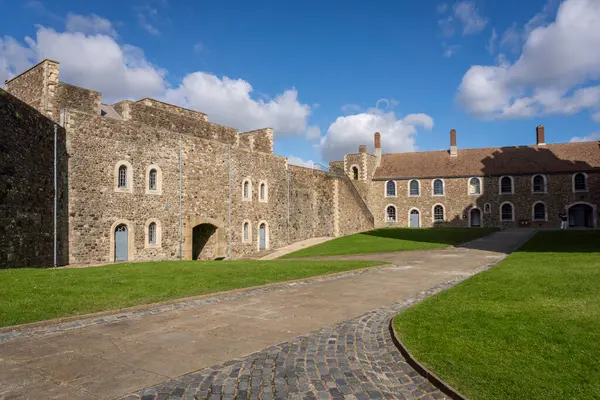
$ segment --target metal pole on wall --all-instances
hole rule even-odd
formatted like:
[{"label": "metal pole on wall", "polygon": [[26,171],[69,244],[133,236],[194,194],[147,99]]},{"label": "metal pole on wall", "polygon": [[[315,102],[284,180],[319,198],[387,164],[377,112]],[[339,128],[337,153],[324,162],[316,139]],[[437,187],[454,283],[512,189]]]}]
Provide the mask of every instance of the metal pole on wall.
[{"label": "metal pole on wall", "polygon": [[55,268],[57,265],[57,126],[55,123],[54,128],[54,149],[53,171],[54,203],[53,215],[54,227],[53,252],[53,264]]},{"label": "metal pole on wall", "polygon": [[182,260],[182,235],[183,231],[182,216],[182,135],[180,135],[179,146],[179,259]]},{"label": "metal pole on wall", "polygon": [[232,194],[232,177],[231,154],[231,145],[228,145],[228,178],[229,190],[228,213],[228,258],[231,259],[232,255],[231,243],[232,239],[231,224],[231,216]]}]

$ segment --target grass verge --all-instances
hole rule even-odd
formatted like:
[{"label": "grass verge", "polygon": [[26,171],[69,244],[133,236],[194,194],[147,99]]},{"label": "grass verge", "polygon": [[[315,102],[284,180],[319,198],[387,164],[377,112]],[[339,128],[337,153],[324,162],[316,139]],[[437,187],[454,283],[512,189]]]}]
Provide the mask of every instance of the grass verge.
[{"label": "grass verge", "polygon": [[495,228],[383,228],[338,238],[285,255],[281,258],[293,258],[374,253],[432,249],[443,248],[465,242],[496,231]]},{"label": "grass verge", "polygon": [[401,339],[415,358],[455,388],[473,400],[486,399],[583,399],[600,398],[600,289],[600,231],[559,231],[555,232],[539,232],[517,252],[492,269],[471,278],[399,314],[393,321]]},{"label": "grass verge", "polygon": [[73,269],[16,269],[0,270],[0,326],[8,326],[55,318],[95,312],[223,291],[352,270],[384,264],[380,262],[360,261],[241,261],[189,261],[132,263]]}]

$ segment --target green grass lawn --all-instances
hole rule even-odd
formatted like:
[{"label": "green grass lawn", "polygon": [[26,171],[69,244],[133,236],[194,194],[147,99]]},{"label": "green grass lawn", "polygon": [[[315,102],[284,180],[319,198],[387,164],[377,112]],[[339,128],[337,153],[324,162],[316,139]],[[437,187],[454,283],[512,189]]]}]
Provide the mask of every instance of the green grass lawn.
[{"label": "green grass lawn", "polygon": [[383,264],[382,262],[344,261],[241,261],[189,261],[134,263],[75,269],[14,269],[0,270],[0,326],[6,326],[150,303],[228,290],[351,270]]},{"label": "green grass lawn", "polygon": [[471,278],[399,314],[393,322],[401,339],[415,358],[472,400],[487,399],[600,399],[600,231],[545,231],[537,234],[517,252],[492,269]]},{"label": "green grass lawn", "polygon": [[285,255],[281,258],[292,258],[372,253],[430,249],[443,248],[465,242],[498,230],[494,228],[383,228],[338,238]]}]

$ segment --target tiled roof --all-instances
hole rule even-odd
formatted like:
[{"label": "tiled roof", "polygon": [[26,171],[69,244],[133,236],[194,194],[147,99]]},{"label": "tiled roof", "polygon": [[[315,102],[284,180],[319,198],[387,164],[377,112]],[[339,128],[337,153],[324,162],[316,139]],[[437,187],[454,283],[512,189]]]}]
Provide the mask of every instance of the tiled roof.
[{"label": "tiled roof", "polygon": [[540,173],[551,173],[600,170],[600,142],[578,142],[572,143],[509,147],[464,149],[459,149],[457,157],[451,157],[448,151],[437,151],[383,154],[381,165],[375,172],[373,179],[447,177],[491,175],[495,176]]}]

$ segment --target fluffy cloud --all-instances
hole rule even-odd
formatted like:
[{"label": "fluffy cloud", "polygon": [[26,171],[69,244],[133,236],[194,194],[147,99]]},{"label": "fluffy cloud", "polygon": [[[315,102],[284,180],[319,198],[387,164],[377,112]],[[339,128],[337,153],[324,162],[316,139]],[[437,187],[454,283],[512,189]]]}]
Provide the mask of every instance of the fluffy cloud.
[{"label": "fluffy cloud", "polygon": [[596,141],[600,141],[600,132],[595,132],[583,137],[575,137],[571,138],[570,142],[579,142]]},{"label": "fluffy cloud", "polygon": [[373,145],[373,132],[381,132],[382,146],[386,152],[394,152],[413,151],[415,147],[415,137],[418,128],[432,129],[434,122],[432,118],[425,114],[411,114],[399,119],[394,112],[375,108],[363,113],[338,117],[329,127],[326,134],[321,140],[322,159],[327,160],[337,160],[343,158],[344,154],[358,152],[359,144],[366,144],[372,151]]},{"label": "fluffy cloud", "polygon": [[66,30],[70,32],[80,32],[86,34],[104,34],[112,37],[116,37],[117,33],[112,24],[109,20],[98,16],[94,14],[87,16],[78,15],[78,14],[69,13],[67,16],[66,25]]},{"label": "fluffy cloud", "polygon": [[320,165],[312,160],[305,160],[301,158],[296,156],[290,155],[288,158],[288,164],[290,164],[308,168],[318,169],[322,169]]},{"label": "fluffy cloud", "polygon": [[241,79],[221,78],[205,72],[196,72],[186,76],[178,87],[168,90],[165,96],[166,101],[180,105],[184,107],[201,110],[209,115],[211,121],[228,125],[244,130],[250,130],[268,126],[273,128],[278,134],[302,134],[306,128],[306,122],[311,110],[309,106],[299,103],[297,89],[289,89],[271,99],[254,99],[250,96],[254,89],[249,82]]},{"label": "fluffy cloud", "polygon": [[[451,13],[438,21],[438,23],[444,36],[449,37],[453,36],[455,32],[455,26],[457,23],[462,26],[462,32],[463,36],[480,33],[486,26],[489,21],[478,13],[480,12],[472,1],[463,0],[454,4],[451,10]],[[440,4],[437,8],[437,13],[444,14],[449,9],[446,4]]]},{"label": "fluffy cloud", "polygon": [[267,127],[273,127],[276,134],[306,134],[314,138],[318,137],[316,127],[306,128],[306,121],[311,111],[311,106],[300,103],[296,89],[289,89],[271,98],[255,99],[251,97],[253,86],[245,80],[220,77],[203,72],[195,72],[186,76],[173,88],[166,80],[167,71],[149,62],[140,48],[117,42],[110,21],[96,16],[87,17],[70,14],[66,23],[67,31],[60,32],[44,27],[38,27],[35,38],[25,38],[25,44],[10,37],[0,38],[0,78],[2,82],[47,57],[60,62],[60,80],[102,92],[104,101],[109,103],[127,98],[134,99],[153,97],[207,113],[211,121],[245,130]]},{"label": "fluffy cloud", "polygon": [[[458,99],[469,112],[484,118],[520,118],[543,114],[572,114],[584,109],[600,106],[600,86],[585,86],[586,82],[600,78],[600,54],[597,50],[600,46],[600,2],[593,0],[565,0],[558,9],[555,21],[549,24],[538,26],[529,32],[518,60],[510,65],[502,56],[499,66],[473,66],[464,75],[458,90]],[[535,25],[542,17],[536,17]]]}]

